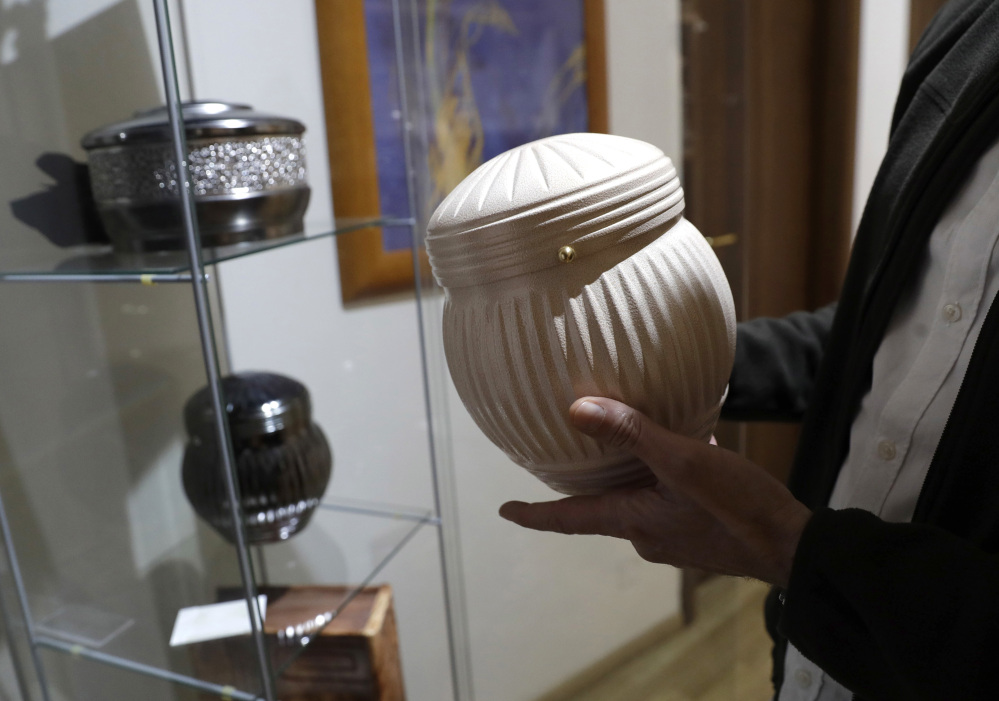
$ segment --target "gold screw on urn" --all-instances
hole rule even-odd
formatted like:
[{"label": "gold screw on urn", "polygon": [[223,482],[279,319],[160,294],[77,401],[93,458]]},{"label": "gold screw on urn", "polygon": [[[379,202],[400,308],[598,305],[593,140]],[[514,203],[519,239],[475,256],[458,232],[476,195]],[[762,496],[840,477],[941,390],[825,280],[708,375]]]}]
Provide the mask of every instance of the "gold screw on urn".
[{"label": "gold screw on urn", "polygon": [[558,255],[559,261],[563,263],[571,263],[575,259],[576,255],[574,248],[570,246],[564,246],[559,250]]}]

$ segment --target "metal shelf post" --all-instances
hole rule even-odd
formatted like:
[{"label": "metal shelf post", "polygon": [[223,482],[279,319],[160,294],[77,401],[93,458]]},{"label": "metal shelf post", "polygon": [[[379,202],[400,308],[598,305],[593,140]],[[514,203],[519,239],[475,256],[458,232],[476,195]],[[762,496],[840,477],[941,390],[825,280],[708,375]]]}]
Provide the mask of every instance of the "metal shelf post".
[{"label": "metal shelf post", "polygon": [[205,280],[197,218],[187,162],[187,147],[182,115],[178,79],[171,33],[167,0],[154,0],[160,54],[178,178],[178,187],[192,275],[192,284],[203,353],[215,418],[217,437],[222,450],[222,458],[226,489],[236,540],[236,549],[256,651],[264,697],[269,701],[275,701],[274,681],[262,628],[262,617],[259,609],[249,550],[245,538],[233,452],[221,389],[219,366]]}]

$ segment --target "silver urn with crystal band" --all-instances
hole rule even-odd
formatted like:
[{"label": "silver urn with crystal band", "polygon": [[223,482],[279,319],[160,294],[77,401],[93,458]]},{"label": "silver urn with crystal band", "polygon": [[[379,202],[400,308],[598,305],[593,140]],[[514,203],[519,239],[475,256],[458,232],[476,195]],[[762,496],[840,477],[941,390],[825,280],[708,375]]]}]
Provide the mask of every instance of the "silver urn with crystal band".
[{"label": "silver urn with crystal band", "polygon": [[[188,165],[203,246],[212,247],[283,237],[303,232],[303,217],[310,198],[303,136],[306,127],[297,120],[256,112],[247,105],[217,101],[183,102],[182,112],[188,149]],[[104,226],[116,251],[135,252],[181,249],[185,247],[176,167],[166,107],[137,113],[133,119],[103,127],[87,134],[80,143],[87,152],[92,192]]]},{"label": "silver urn with crystal band", "polygon": [[435,277],[445,291],[443,331],[447,364],[460,397],[480,429],[514,461],[557,491],[569,494],[589,494],[650,484],[654,479],[647,467],[625,451],[596,442],[571,427],[567,409],[576,398],[588,395],[605,396],[628,403],[675,432],[709,441],[724,400],[734,356],[736,316],[731,291],[719,261],[701,233],[683,217],[683,193],[673,162],[654,146],[638,140],[601,134],[581,133],[545,138],[505,152],[477,168],[438,206],[428,225],[427,248]]}]

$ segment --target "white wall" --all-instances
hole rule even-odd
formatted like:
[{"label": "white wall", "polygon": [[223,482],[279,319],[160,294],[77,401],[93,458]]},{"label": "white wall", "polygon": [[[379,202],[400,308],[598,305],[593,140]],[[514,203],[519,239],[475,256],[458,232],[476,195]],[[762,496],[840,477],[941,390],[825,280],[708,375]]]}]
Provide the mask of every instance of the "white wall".
[{"label": "white wall", "polygon": [[857,119],[853,206],[853,232],[857,229],[867,197],[887,148],[892,113],[900,82],[908,57],[909,15],[909,0],[862,0],[861,18]]},{"label": "white wall", "polygon": [[[626,543],[596,538],[571,538],[527,532],[498,519],[496,510],[505,499],[548,499],[556,495],[515,466],[480,434],[452,391],[449,403],[464,555],[476,698],[480,701],[517,701],[535,698],[678,610],[677,575],[672,569],[644,564]],[[317,419],[326,430],[337,456],[330,495],[418,505],[431,504],[414,301],[409,295],[346,310],[340,303],[335,249],[329,240],[320,240],[223,265],[221,272],[234,369],[265,368],[297,376],[314,390]],[[241,2],[237,13],[232,2],[205,3],[185,1],[194,95],[238,100],[306,122],[313,194],[306,226],[315,233],[329,226],[331,215],[312,3],[304,0],[279,4],[260,0]],[[669,154],[680,155],[678,29],[675,3],[617,1],[607,4],[612,130],[659,143]],[[427,532],[382,574],[395,586],[407,690],[413,701],[438,701],[449,693],[434,534]],[[321,518],[281,549],[268,549],[268,565],[274,581],[333,581],[358,574],[399,532],[367,535]],[[662,60],[652,81],[636,45]]]},{"label": "white wall", "polygon": [[608,62],[609,119],[611,132],[644,140],[659,146],[678,168],[682,168],[683,159],[681,41],[679,0],[614,0],[605,3]]}]

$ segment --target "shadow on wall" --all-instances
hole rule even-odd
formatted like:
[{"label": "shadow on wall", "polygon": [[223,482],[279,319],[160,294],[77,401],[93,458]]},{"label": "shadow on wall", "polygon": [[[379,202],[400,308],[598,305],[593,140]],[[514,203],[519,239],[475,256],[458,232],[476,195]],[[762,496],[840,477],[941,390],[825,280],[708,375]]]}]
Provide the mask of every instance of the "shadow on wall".
[{"label": "shadow on wall", "polygon": [[66,154],[56,153],[44,153],[35,161],[38,168],[55,182],[36,193],[14,201],[10,205],[13,216],[18,220],[35,229],[54,245],[64,247],[91,244],[109,244],[110,240],[101,223],[91,194],[89,172],[87,165],[74,160]]},{"label": "shadow on wall", "polygon": [[[85,158],[78,139],[88,131],[160,103],[160,74],[142,28],[142,17],[137,0],[116,3],[50,40],[46,35],[50,12],[44,0],[0,6],[0,147],[4,149],[4,166],[0,174],[0,197],[12,203],[9,211],[0,211],[0,249],[97,242],[105,239],[89,197],[89,185],[82,164]],[[103,0],[76,0],[100,8]]]}]

